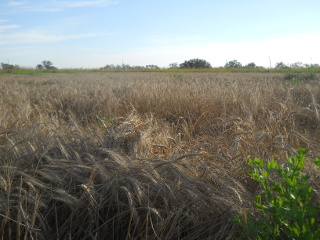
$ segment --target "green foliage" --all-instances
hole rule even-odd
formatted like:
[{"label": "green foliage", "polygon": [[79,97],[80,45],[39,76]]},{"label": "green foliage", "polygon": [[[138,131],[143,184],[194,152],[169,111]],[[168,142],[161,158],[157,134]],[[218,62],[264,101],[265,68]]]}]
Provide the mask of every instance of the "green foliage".
[{"label": "green foliage", "polygon": [[242,64],[236,60],[232,60],[232,61],[227,62],[224,67],[227,68],[241,68],[242,66]]},{"label": "green foliage", "polygon": [[278,69],[284,69],[289,68],[287,65],[282,62],[278,62],[277,64],[276,62],[275,68]]},{"label": "green foliage", "polygon": [[[311,202],[313,188],[308,185],[309,176],[301,173],[305,163],[306,150],[300,149],[296,155],[288,159],[286,166],[281,166],[273,159],[267,163],[259,159],[249,160],[249,165],[253,167],[253,171],[249,174],[253,179],[260,183],[263,189],[263,194],[258,194],[254,203],[257,209],[263,216],[259,219],[253,219],[245,214],[244,216],[237,216],[235,221],[242,227],[244,239],[320,239],[320,218],[317,206]],[[316,158],[315,163],[320,169],[320,160]],[[280,181],[273,181],[276,176]]]},{"label": "green foliage", "polygon": [[42,69],[51,70],[56,70],[57,68],[52,65],[54,64],[50,61],[45,60],[41,62],[43,63],[42,64],[38,64],[36,67],[37,70],[44,70]]},{"label": "green foliage", "polygon": [[181,74],[174,74],[173,77],[179,79],[180,79],[184,76]]},{"label": "green foliage", "polygon": [[114,115],[112,115],[108,118],[107,118],[104,120],[99,117],[96,114],[95,116],[100,129],[106,129],[109,133],[109,128],[113,128],[115,124],[114,121]]},{"label": "green foliage", "polygon": [[146,65],[146,69],[161,69],[156,65]]},{"label": "green foliage", "polygon": [[255,63],[253,62],[249,63],[243,67],[247,68],[253,68],[257,67]]},{"label": "green foliage", "polygon": [[15,69],[19,69],[19,66],[17,65],[8,64],[4,63],[1,63],[1,66],[2,70],[3,70],[7,73],[12,73]]},{"label": "green foliage", "polygon": [[290,85],[293,86],[298,84],[299,82],[299,78],[292,78],[290,81]]},{"label": "green foliage", "polygon": [[44,68],[45,67],[41,64],[38,64],[36,67],[37,70],[43,70]]},{"label": "green foliage", "polygon": [[312,80],[316,78],[317,74],[315,71],[309,70],[307,71],[300,71],[298,72],[294,71],[290,72],[286,72],[284,78],[285,80],[289,80],[292,85],[294,85],[298,83],[299,81]]},{"label": "green foliage", "polygon": [[179,67],[182,68],[194,68],[198,69],[205,68],[212,68],[210,63],[202,59],[194,58],[196,59],[193,59],[186,61],[185,62],[180,64]]},{"label": "green foliage", "polygon": [[169,68],[174,69],[180,68],[179,67],[178,63],[170,63],[169,66]]},{"label": "green foliage", "polygon": [[306,66],[301,62],[296,62],[291,64],[290,63],[290,68],[299,69],[303,68]]}]

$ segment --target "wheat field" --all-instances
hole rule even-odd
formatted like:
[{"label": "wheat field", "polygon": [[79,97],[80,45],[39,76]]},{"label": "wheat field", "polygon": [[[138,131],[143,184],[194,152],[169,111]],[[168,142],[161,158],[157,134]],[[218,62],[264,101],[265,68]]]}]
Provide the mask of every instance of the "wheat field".
[{"label": "wheat field", "polygon": [[206,73],[99,72],[93,73],[0,74],[0,239],[232,239],[240,235],[240,230],[233,222],[234,217],[245,212],[257,216],[253,208],[253,199],[260,188],[248,175],[250,168],[247,163],[249,158],[269,159],[273,156],[280,162],[295,153],[298,148],[303,147],[309,150],[306,171],[311,175],[310,182],[314,187],[315,197],[314,201],[318,201],[319,185],[319,176],[311,160],[319,156],[320,129],[319,125],[320,79],[292,84],[284,80],[282,73]]}]

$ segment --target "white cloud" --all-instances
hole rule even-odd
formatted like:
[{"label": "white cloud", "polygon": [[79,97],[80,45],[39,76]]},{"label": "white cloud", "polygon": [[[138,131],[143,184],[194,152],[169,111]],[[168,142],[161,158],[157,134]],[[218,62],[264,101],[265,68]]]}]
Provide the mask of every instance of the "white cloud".
[{"label": "white cloud", "polygon": [[22,27],[19,25],[0,25],[0,32],[4,32],[6,30],[18,28]]},{"label": "white cloud", "polygon": [[60,8],[59,8],[43,7],[29,7],[24,9],[27,11],[32,12],[60,12],[64,10]]},{"label": "white cloud", "polygon": [[15,7],[15,11],[19,11],[40,12],[54,12],[63,11],[68,8],[92,7],[104,7],[110,5],[119,3],[117,1],[109,0],[96,0],[94,1],[44,1],[38,4],[32,4],[31,2],[25,1],[9,1],[7,6],[11,7]]},{"label": "white cloud", "polygon": [[8,4],[8,6],[21,6],[26,4],[28,2],[26,1],[9,1]]},{"label": "white cloud", "polygon": [[0,19],[0,23],[8,22],[8,20],[6,19]]},{"label": "white cloud", "polygon": [[205,36],[198,35],[184,36],[156,35],[151,36],[147,37],[143,40],[148,44],[156,44],[165,46],[166,45],[170,45],[177,44],[179,45],[187,43],[198,43],[203,42],[206,40]]},{"label": "white cloud", "polygon": [[101,0],[99,1],[69,1],[55,2],[55,5],[59,7],[66,8],[83,7],[95,7],[106,6],[112,4],[116,4],[117,2],[110,0]]},{"label": "white cloud", "polygon": [[69,35],[52,35],[46,34],[39,32],[34,31],[31,31],[27,32],[23,32],[8,34],[0,34],[0,45],[24,44],[41,43],[47,43],[58,42],[75,39],[88,38],[102,36],[108,36],[116,34],[114,33],[91,33],[87,34]]}]

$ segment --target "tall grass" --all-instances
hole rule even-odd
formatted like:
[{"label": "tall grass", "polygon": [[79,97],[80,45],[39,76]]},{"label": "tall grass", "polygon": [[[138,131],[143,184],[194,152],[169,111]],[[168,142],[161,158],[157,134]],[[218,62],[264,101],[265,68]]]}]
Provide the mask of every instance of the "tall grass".
[{"label": "tall grass", "polygon": [[[75,74],[0,75],[0,202],[0,235],[2,239],[203,239],[224,239],[239,236],[239,229],[232,221],[237,214],[245,209],[251,209],[253,199],[259,189],[257,185],[247,174],[250,169],[247,158],[269,159],[273,156],[278,159],[285,159],[300,147],[308,148],[310,157],[319,157],[319,115],[320,85],[316,80],[297,84],[292,86],[283,80],[283,73],[178,73],[147,73],[103,72]],[[307,162],[307,168],[314,184],[318,180],[315,170]],[[318,185],[313,187],[318,193]]]}]

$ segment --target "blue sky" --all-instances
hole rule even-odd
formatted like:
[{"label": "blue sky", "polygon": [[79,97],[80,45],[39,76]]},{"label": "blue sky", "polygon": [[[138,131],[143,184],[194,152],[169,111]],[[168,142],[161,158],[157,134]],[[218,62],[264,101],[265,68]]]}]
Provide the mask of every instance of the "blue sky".
[{"label": "blue sky", "polygon": [[0,0],[0,62],[16,64],[27,67],[33,67],[45,60],[51,60],[57,68],[98,68],[110,64],[117,64],[144,65],[154,64],[160,67],[168,67],[170,63],[179,63],[194,58],[206,59],[214,67],[222,66],[228,61],[235,59],[244,64],[251,62],[267,67],[271,64],[282,61],[288,64],[296,62],[311,63],[320,63],[320,0],[314,0],[254,0],[228,0],[224,1],[208,0],[108,0],[58,1],[60,0],[44,1],[37,0],[29,1],[8,1]]}]

